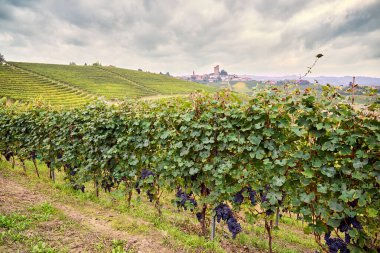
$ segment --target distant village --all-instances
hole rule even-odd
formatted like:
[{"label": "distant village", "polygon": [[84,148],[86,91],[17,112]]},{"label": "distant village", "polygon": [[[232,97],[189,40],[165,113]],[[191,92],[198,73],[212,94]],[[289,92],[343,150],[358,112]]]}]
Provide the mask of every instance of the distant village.
[{"label": "distant village", "polygon": [[196,74],[194,70],[191,76],[184,76],[180,77],[181,79],[191,81],[203,83],[215,83],[219,82],[238,81],[252,81],[253,79],[248,77],[244,77],[233,74],[232,75],[227,73],[227,71],[223,70],[220,71],[220,66],[216,65],[213,72],[208,74]]},{"label": "distant village", "polygon": [[[301,80],[296,76],[270,77],[247,75],[243,75],[229,74],[226,70],[222,69],[220,71],[220,66],[216,65],[213,69],[213,73],[203,74],[198,74],[193,71],[192,75],[179,76],[175,77],[184,80],[211,85],[211,86],[230,85],[240,82],[246,83],[250,85],[264,84],[265,85],[282,85],[292,83],[301,85],[320,84],[331,84],[344,87],[350,87],[352,82],[352,77],[347,76],[341,77],[311,77],[305,78]],[[379,90],[380,90],[380,78],[374,78],[361,76],[358,78],[360,86],[365,86]],[[318,80],[314,79],[317,78]]]},{"label": "distant village", "polygon": [[[244,76],[233,74],[228,74],[226,70],[222,69],[221,71],[219,65],[215,65],[213,73],[203,74],[196,74],[194,70],[191,76],[182,76],[176,77],[184,80],[191,81],[205,84],[206,83],[214,84],[219,83],[227,83],[232,82],[230,83],[243,82],[254,82],[257,84],[281,84],[284,82],[299,82],[299,80],[282,80],[278,81],[272,80],[263,80],[259,81],[252,78],[248,76]],[[310,84],[310,82],[306,80],[301,80],[302,84]]]}]

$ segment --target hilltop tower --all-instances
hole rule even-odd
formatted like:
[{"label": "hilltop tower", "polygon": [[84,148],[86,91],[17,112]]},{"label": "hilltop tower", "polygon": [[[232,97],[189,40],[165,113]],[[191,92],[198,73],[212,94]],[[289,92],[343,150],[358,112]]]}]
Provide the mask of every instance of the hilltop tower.
[{"label": "hilltop tower", "polygon": [[219,76],[220,74],[219,69],[219,65],[216,65],[214,68],[214,75]]}]

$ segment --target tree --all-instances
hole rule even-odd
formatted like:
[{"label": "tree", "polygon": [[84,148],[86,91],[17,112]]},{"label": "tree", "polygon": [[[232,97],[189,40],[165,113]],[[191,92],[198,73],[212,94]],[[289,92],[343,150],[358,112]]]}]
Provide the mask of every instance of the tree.
[{"label": "tree", "polygon": [[74,62],[70,62],[69,65],[75,66],[77,64]]},{"label": "tree", "polygon": [[5,59],[3,55],[0,53],[0,61],[1,65],[3,63],[5,63]]},{"label": "tree", "polygon": [[84,63],[84,66],[87,66],[87,63]]},{"label": "tree", "polygon": [[170,73],[168,72],[165,74],[168,76],[170,76]]},{"label": "tree", "polygon": [[223,68],[220,73],[221,76],[227,76],[228,74]]}]

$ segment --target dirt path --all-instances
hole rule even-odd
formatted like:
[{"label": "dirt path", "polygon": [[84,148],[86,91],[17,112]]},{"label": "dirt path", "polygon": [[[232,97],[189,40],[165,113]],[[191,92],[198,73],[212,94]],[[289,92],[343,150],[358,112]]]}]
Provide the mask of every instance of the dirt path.
[{"label": "dirt path", "polygon": [[[65,215],[68,219],[77,223],[81,227],[78,231],[70,229],[69,233],[65,233],[63,239],[55,234],[56,240],[64,240],[66,245],[70,252],[82,252],[89,251],[90,248],[88,244],[93,244],[100,241],[122,240],[126,242],[125,249],[133,249],[138,252],[174,252],[172,250],[165,248],[161,242],[164,236],[154,229],[147,234],[141,235],[131,234],[125,231],[117,230],[111,226],[112,221],[118,217],[118,213],[110,210],[106,212],[91,205],[90,211],[85,212],[69,204],[60,202],[59,200],[45,196],[38,192],[28,189],[17,183],[12,181],[0,174],[0,213],[9,213],[24,210],[29,207],[44,203],[45,202],[49,203],[59,211]],[[59,227],[59,221],[55,221],[46,223],[44,228],[39,232],[44,233],[48,230],[55,231],[57,226]],[[47,238],[52,238],[51,233]],[[32,234],[38,231],[31,231]]]}]

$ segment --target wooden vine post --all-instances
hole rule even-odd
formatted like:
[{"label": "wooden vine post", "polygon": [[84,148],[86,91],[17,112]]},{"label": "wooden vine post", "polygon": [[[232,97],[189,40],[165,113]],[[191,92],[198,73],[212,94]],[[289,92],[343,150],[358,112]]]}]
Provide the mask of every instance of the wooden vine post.
[{"label": "wooden vine post", "polygon": [[353,76],[353,78],[352,85],[350,86],[352,86],[351,89],[352,96],[351,97],[351,103],[354,104],[354,100],[355,86],[356,88],[355,81],[355,76]]}]

